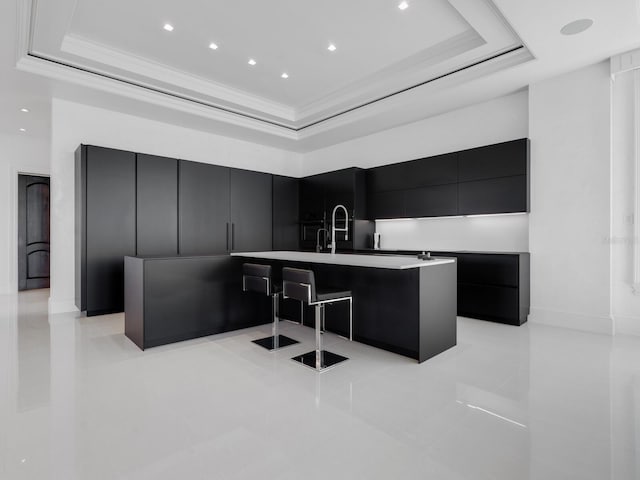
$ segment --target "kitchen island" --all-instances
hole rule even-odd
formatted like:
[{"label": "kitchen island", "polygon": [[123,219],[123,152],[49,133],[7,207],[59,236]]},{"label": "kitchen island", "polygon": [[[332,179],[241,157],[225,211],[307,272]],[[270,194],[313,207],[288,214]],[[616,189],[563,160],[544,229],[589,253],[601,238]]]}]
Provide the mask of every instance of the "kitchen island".
[{"label": "kitchen island", "polygon": [[[407,256],[314,253],[293,251],[266,251],[262,252],[235,252],[230,254],[257,263],[273,264],[275,280],[279,280],[283,266],[311,269],[315,273],[317,285],[351,290],[353,295],[353,336],[354,340],[412,358],[422,362],[456,345],[456,310],[457,306],[456,281],[456,260],[451,258],[436,258],[429,261]],[[337,304],[327,309],[327,328],[342,333],[346,332],[347,313],[342,305]]]}]

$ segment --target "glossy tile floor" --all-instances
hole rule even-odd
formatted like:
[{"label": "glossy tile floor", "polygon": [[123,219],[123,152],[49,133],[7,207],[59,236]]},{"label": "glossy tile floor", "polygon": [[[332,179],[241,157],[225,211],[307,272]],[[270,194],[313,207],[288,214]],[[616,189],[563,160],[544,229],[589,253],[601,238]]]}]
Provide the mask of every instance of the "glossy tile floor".
[{"label": "glossy tile floor", "polygon": [[123,314],[81,319],[78,315],[46,316],[47,290],[0,298],[0,479],[325,479],[509,479],[594,479],[640,479],[640,338],[615,338],[534,325],[518,328],[459,318],[459,346],[421,365],[408,359],[327,334],[324,339],[331,350],[350,357],[350,361],[320,375],[288,359],[313,347],[313,330],[284,322],[285,333],[303,342],[274,354],[250,342],[270,331],[267,326],[141,351],[123,336]]}]

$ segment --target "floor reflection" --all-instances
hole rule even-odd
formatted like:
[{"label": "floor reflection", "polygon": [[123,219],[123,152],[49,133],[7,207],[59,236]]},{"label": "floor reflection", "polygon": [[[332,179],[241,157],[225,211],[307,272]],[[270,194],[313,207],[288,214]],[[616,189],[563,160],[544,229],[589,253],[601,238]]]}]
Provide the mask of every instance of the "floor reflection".
[{"label": "floor reflection", "polygon": [[135,479],[214,478],[218,479],[297,478],[485,480],[546,480],[550,479],[623,480],[640,478],[640,338],[615,338],[536,325],[515,327],[459,318],[459,346],[420,365],[405,358],[325,333],[326,348],[350,358],[346,363],[319,375],[289,359],[314,345],[314,330],[283,322],[282,332],[302,343],[270,353],[250,342],[269,333],[270,325],[141,351],[123,335],[123,314],[86,318],[76,314],[46,316],[47,291],[38,291],[0,298],[0,479]]}]

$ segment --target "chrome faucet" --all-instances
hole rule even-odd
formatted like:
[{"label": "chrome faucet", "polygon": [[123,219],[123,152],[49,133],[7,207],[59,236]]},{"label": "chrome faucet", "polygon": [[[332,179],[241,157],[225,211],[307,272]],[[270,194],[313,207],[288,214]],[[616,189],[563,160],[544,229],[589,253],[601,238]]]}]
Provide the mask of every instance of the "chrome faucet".
[{"label": "chrome faucet", "polygon": [[[348,225],[349,221],[348,212],[345,206],[340,204],[335,206],[332,213],[331,240],[331,254],[335,254],[337,240],[336,235],[337,232],[345,232],[345,240],[348,240]],[[336,214],[338,209],[342,209],[344,211],[345,219],[345,223],[343,228],[336,227]]]},{"label": "chrome faucet", "polygon": [[326,246],[326,241],[328,233],[329,233],[327,229],[325,228],[321,228],[317,230],[316,239],[316,252],[321,252],[320,237],[320,232],[324,231],[325,233],[325,244]]}]

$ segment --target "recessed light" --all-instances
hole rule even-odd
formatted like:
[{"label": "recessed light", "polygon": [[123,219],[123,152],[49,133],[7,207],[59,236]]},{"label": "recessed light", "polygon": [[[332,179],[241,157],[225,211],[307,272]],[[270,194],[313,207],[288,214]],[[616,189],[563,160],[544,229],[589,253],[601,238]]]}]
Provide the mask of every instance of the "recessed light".
[{"label": "recessed light", "polygon": [[409,4],[405,1],[402,1],[398,6],[398,7],[400,10],[404,10],[408,8]]},{"label": "recessed light", "polygon": [[19,131],[22,132],[26,132],[26,129],[24,128],[20,128]]},{"label": "recessed light", "polygon": [[594,23],[592,19],[584,18],[586,19],[582,19],[576,20],[565,25],[560,31],[564,35],[575,35],[583,32],[591,27]]},{"label": "recessed light", "polygon": [[210,42],[209,48],[213,50],[217,50],[219,48],[217,44],[213,42],[211,44]]},{"label": "recessed light", "polygon": [[286,73],[282,73],[281,77],[284,79],[290,78],[289,77],[289,75],[285,72]]},{"label": "recessed light", "polygon": [[248,64],[252,66],[255,66],[257,62],[252,58],[251,57],[248,61]]},{"label": "recessed light", "polygon": [[29,113],[29,109],[25,108],[21,108],[20,111],[25,113]]},{"label": "recessed light", "polygon": [[336,51],[337,47],[333,44],[331,44],[328,46],[328,50],[332,52]]},{"label": "recessed light", "polygon": [[171,32],[175,29],[174,28],[171,24],[167,23],[163,25],[164,30]]}]

